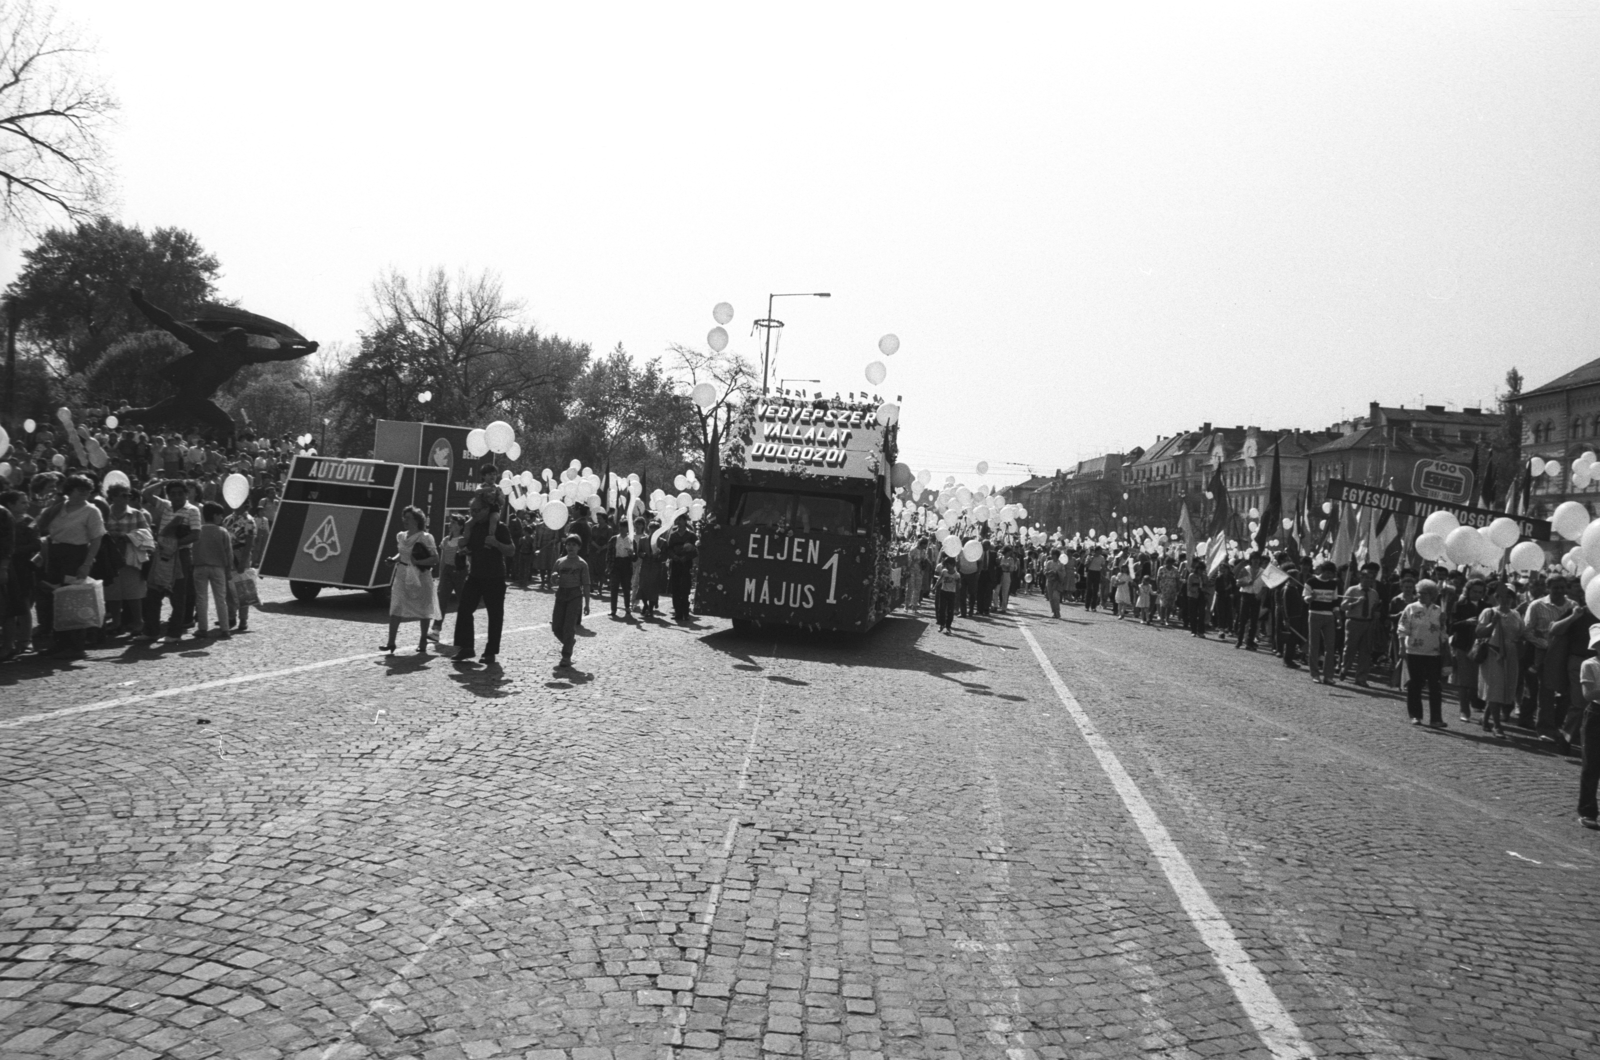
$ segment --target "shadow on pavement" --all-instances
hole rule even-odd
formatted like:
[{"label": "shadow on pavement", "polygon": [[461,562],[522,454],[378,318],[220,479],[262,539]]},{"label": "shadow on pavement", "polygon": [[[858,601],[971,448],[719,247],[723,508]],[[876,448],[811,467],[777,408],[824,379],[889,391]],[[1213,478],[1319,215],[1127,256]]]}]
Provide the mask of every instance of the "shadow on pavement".
[{"label": "shadow on pavement", "polygon": [[756,655],[771,656],[774,651],[780,659],[826,663],[842,666],[914,671],[942,677],[982,672],[985,668],[949,658],[918,646],[919,638],[931,628],[931,621],[907,616],[893,616],[866,633],[803,630],[792,627],[766,627],[749,632],[726,629],[700,637],[703,644],[738,660],[735,669],[758,672],[765,668]]},{"label": "shadow on pavement", "polygon": [[387,605],[371,594],[364,591],[348,591],[330,595],[325,593],[309,603],[294,601],[277,601],[260,604],[257,609],[268,613],[292,616],[308,616],[386,625],[389,619]]}]

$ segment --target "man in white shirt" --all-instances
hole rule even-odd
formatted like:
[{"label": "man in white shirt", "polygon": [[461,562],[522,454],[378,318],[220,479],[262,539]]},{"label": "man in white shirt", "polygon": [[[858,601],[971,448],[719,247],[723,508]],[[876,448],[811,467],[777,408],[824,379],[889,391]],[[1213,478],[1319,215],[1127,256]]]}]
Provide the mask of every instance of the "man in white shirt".
[{"label": "man in white shirt", "polygon": [[[1531,601],[1524,611],[1525,637],[1535,648],[1532,671],[1536,678],[1536,694],[1527,698],[1523,713],[1536,704],[1538,728],[1545,733],[1558,729],[1556,697],[1565,678],[1565,642],[1555,643],[1556,651],[1552,653],[1551,627],[1572,613],[1575,604],[1566,597],[1566,581],[1560,575],[1552,575],[1546,582],[1547,595]],[[1525,727],[1535,719],[1525,716],[1519,719]]]}]

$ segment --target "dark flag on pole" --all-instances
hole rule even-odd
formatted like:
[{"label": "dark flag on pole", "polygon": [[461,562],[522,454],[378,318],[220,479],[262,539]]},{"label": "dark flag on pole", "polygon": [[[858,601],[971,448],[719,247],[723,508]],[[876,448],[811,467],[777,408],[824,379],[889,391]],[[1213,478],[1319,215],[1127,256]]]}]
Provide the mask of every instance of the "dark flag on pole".
[{"label": "dark flag on pole", "polygon": [[1220,533],[1226,534],[1231,513],[1229,508],[1228,493],[1223,476],[1220,463],[1215,469],[1207,488],[1211,494],[1213,507],[1211,519],[1208,528],[1208,537]]},{"label": "dark flag on pole", "polygon": [[1264,550],[1267,542],[1277,535],[1281,528],[1283,505],[1281,483],[1281,462],[1278,451],[1278,443],[1275,442],[1273,449],[1273,467],[1270,482],[1267,507],[1261,514],[1256,535],[1255,542],[1258,548]]},{"label": "dark flag on pole", "polygon": [[1481,495],[1481,507],[1492,508],[1495,502],[1497,479],[1493,447],[1489,446],[1487,454],[1486,465],[1483,473]]}]

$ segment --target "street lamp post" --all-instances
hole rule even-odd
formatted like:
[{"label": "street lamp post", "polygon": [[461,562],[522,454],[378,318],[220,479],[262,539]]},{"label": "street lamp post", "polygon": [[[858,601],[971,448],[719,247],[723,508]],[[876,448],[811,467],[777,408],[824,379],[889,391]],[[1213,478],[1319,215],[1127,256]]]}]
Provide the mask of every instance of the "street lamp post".
[{"label": "street lamp post", "polygon": [[762,364],[762,394],[767,393],[768,367],[772,330],[783,326],[782,322],[773,318],[773,300],[778,297],[807,297],[830,298],[831,292],[799,292],[797,293],[769,293],[769,309],[767,318],[755,321],[755,325],[765,329],[765,337]]}]

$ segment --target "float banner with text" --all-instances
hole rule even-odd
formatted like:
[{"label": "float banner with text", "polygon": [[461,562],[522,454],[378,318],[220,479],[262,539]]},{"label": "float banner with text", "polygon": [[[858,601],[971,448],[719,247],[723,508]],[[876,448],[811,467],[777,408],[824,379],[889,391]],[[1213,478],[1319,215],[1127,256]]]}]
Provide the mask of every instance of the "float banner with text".
[{"label": "float banner with text", "polygon": [[1461,525],[1482,529],[1500,517],[1509,518],[1518,524],[1520,536],[1542,541],[1551,541],[1553,532],[1549,521],[1511,515],[1493,510],[1434,500],[1399,491],[1333,479],[1329,481],[1327,500],[1375,508],[1401,514],[1425,517],[1437,511],[1449,511]]},{"label": "float banner with text", "polygon": [[847,478],[874,478],[881,470],[885,428],[877,422],[875,410],[859,408],[826,408],[763,402],[756,408],[754,437],[746,452],[745,467],[763,470],[796,470],[804,468]]}]

